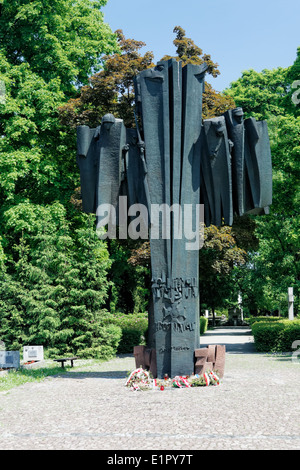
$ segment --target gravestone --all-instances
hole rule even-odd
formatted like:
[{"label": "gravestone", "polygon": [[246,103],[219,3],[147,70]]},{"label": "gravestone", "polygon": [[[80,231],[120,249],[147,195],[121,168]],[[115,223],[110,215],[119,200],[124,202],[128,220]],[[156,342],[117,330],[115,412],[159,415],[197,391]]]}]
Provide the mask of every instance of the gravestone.
[{"label": "gravestone", "polygon": [[23,349],[23,360],[24,362],[35,361],[43,361],[44,359],[44,355],[43,346],[24,346]]},{"label": "gravestone", "polygon": [[[272,201],[272,167],[267,125],[252,118],[244,120],[242,108],[237,108],[215,118],[202,120],[202,98],[206,65],[186,65],[172,59],[159,62],[156,67],[144,70],[135,77],[136,125],[134,129],[126,129],[122,121],[109,114],[104,116],[100,126],[94,129],[84,126],[77,127],[77,161],[80,171],[83,211],[97,213],[97,227],[108,225],[107,237],[116,238],[115,226],[119,224],[119,238],[127,238],[127,222],[134,217],[133,206],[140,205],[143,223],[150,238],[151,256],[151,285],[152,295],[149,308],[149,340],[146,350],[136,350],[138,360],[151,349],[155,350],[157,376],[191,375],[194,371],[195,350],[199,350],[199,260],[198,251],[202,245],[199,236],[201,224],[232,224],[234,214],[241,215],[248,212],[266,213]],[[201,203],[205,209],[201,213]]]},{"label": "gravestone", "polygon": [[18,369],[20,366],[20,355],[19,351],[0,351],[0,368],[3,369],[8,369],[13,368]]}]

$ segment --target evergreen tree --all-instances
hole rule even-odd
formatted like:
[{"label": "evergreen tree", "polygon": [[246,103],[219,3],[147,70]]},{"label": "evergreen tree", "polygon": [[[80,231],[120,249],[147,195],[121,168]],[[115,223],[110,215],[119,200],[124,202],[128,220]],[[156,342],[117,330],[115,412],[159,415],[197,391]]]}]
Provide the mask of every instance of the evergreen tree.
[{"label": "evergreen tree", "polygon": [[[45,346],[48,354],[76,354],[80,356],[106,357],[115,352],[120,338],[120,332],[114,327],[108,326],[109,315],[102,310],[107,295],[109,284],[107,277],[110,261],[105,242],[99,240],[94,229],[95,223],[94,216],[81,216],[81,227],[75,230],[75,236],[71,236],[71,225],[67,222],[65,209],[59,202],[47,207],[28,204],[21,205],[6,212],[8,233],[7,242],[15,244],[7,272],[2,274],[0,281],[0,335],[5,343],[13,348],[18,348],[26,344],[39,344]],[[25,228],[30,223],[30,234]]]},{"label": "evergreen tree", "polygon": [[[104,22],[101,8],[107,0],[55,0],[51,2],[44,0],[3,0],[0,5],[0,81],[1,85],[0,116],[0,295],[0,337],[8,347],[18,349],[25,344],[43,344],[49,354],[69,352],[84,355],[83,350],[96,344],[94,355],[107,355],[113,351],[120,336],[117,330],[109,332],[106,339],[107,320],[102,319],[102,311],[108,286],[107,276],[108,254],[106,244],[91,235],[91,222],[83,216],[78,216],[69,199],[80,181],[76,161],[76,133],[63,129],[58,117],[58,107],[77,93],[78,87],[85,83],[92,71],[98,70],[103,62],[102,56],[117,50],[116,37]],[[86,264],[81,267],[82,259],[91,260],[93,254],[98,263],[92,275]],[[78,234],[80,229],[90,247],[90,259]],[[78,339],[85,331],[84,341]],[[96,320],[87,321],[88,316]],[[81,249],[83,258],[79,259]]]}]

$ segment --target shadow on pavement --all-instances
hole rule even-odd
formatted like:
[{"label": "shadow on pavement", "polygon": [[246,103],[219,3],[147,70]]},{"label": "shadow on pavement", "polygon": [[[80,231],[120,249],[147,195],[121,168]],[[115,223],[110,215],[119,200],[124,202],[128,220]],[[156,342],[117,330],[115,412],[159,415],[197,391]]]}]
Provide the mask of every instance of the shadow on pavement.
[{"label": "shadow on pavement", "polygon": [[129,371],[122,371],[118,370],[106,371],[91,372],[87,371],[69,371],[65,370],[67,371],[62,371],[62,373],[54,377],[73,379],[79,379],[77,380],[90,378],[101,379],[126,379],[128,376]]}]

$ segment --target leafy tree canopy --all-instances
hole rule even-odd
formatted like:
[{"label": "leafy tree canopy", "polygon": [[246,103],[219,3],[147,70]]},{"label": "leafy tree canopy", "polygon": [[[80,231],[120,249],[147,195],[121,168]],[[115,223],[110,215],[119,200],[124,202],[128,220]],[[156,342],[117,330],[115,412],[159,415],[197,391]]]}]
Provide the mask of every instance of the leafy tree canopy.
[{"label": "leafy tree canopy", "polygon": [[105,65],[104,70],[89,77],[89,85],[82,87],[79,97],[71,100],[60,108],[60,115],[61,121],[64,125],[74,128],[78,125],[83,124],[90,125],[91,127],[99,125],[103,115],[109,112],[115,114],[115,116],[124,120],[124,124],[130,127],[134,122],[134,115],[133,111],[134,99],[134,88],[133,79],[135,75],[146,68],[154,66],[153,61],[153,53],[147,52],[142,56],[139,51],[146,44],[132,39],[126,39],[121,30],[117,30],[116,35],[118,39],[119,48],[121,52],[104,57]]},{"label": "leafy tree canopy", "polygon": [[116,40],[108,25],[104,23],[101,8],[108,0],[2,0],[0,7],[0,44],[10,64],[16,65],[26,62],[30,64],[31,69],[47,81],[60,78],[64,92],[71,94],[75,91],[74,87],[86,82],[91,70],[98,70],[102,63],[102,55],[113,52],[116,48]]},{"label": "leafy tree canopy", "polygon": [[290,82],[287,77],[290,68],[280,68],[269,70],[265,70],[258,72],[252,69],[243,72],[241,77],[230,85],[228,89],[223,92],[228,96],[231,96],[235,101],[236,105],[243,108],[246,117],[253,117],[259,120],[267,119],[273,116],[284,115],[287,113],[285,106],[286,102],[286,97],[290,88]]},{"label": "leafy tree canopy", "polygon": [[[236,104],[244,109],[246,117],[253,116],[260,120],[266,119],[268,124],[272,156],[273,178],[273,200],[270,210],[270,215],[266,216],[250,217],[254,220],[256,228],[254,233],[258,241],[258,246],[251,249],[250,257],[251,261],[237,272],[237,279],[241,286],[244,300],[249,309],[259,309],[263,311],[278,310],[287,315],[287,287],[294,287],[295,298],[298,299],[300,274],[299,267],[299,225],[300,221],[299,206],[299,184],[300,170],[299,163],[300,149],[299,145],[300,135],[298,108],[292,101],[292,81],[299,78],[299,47],[294,65],[285,69],[264,70],[259,73],[253,70],[245,71],[240,79],[230,85],[226,93],[234,98]],[[295,309],[296,313],[298,308],[296,303]]]},{"label": "leafy tree canopy", "polygon": [[218,64],[213,62],[209,54],[204,54],[202,49],[196,45],[192,39],[186,37],[186,33],[184,29],[180,26],[176,26],[173,31],[177,35],[173,43],[176,48],[176,56],[165,55],[161,60],[167,60],[171,58],[175,58],[176,60],[181,61],[185,64],[189,63],[197,65],[200,65],[204,63],[208,66],[207,73],[211,74],[214,77],[218,76],[220,72],[218,68]]},{"label": "leafy tree canopy", "polygon": [[76,161],[76,133],[63,129],[58,118],[58,107],[73,95],[93,71],[99,69],[102,55],[117,50],[116,37],[104,23],[100,8],[107,0],[54,0],[50,2],[43,0],[2,0],[0,4],[0,82],[1,86],[0,115],[0,335],[8,347],[18,348],[29,342],[46,345],[54,353],[68,353],[103,357],[115,351],[121,333],[104,325],[102,308],[106,300],[109,287],[108,272],[111,264],[106,244],[97,238],[94,218],[79,214],[69,202],[71,194],[78,185],[79,177]]},{"label": "leafy tree canopy", "polygon": [[[134,126],[134,101],[135,101],[133,80],[134,76],[143,70],[154,66],[152,52],[147,52],[143,55],[140,54],[140,49],[145,46],[144,42],[126,38],[121,30],[116,30],[120,52],[104,57],[105,63],[104,70],[91,76],[88,85],[81,88],[80,96],[71,100],[67,103],[60,107],[61,122],[66,126],[70,126],[74,128],[78,125],[83,124],[97,126],[105,113],[109,112],[124,120],[124,124],[128,127]],[[218,65],[213,62],[208,54],[203,54],[201,49],[195,45],[191,39],[185,37],[185,31],[178,26],[173,30],[177,34],[174,44],[178,46],[176,60],[181,60],[183,64],[190,63],[199,64],[208,63],[208,73],[214,76],[219,75]],[[230,96],[226,96],[215,91],[210,84],[206,84],[206,90],[203,97],[203,118],[209,118],[221,114],[227,110],[235,107],[234,101]],[[172,56],[164,56],[161,60],[168,60]]]}]

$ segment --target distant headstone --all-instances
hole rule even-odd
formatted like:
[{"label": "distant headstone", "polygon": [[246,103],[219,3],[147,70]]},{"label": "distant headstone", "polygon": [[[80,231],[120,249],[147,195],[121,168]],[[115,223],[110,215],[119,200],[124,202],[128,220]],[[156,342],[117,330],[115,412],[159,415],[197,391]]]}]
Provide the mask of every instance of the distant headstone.
[{"label": "distant headstone", "polygon": [[11,368],[16,368],[16,369],[20,367],[20,355],[19,351],[0,351],[0,368],[6,369]]},{"label": "distant headstone", "polygon": [[23,358],[24,362],[33,361],[43,361],[44,359],[44,357],[43,346],[24,346],[23,349]]},{"label": "distant headstone", "polygon": [[288,316],[289,320],[294,320],[294,300],[293,291],[293,287],[289,287],[288,290]]}]

